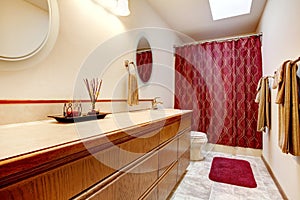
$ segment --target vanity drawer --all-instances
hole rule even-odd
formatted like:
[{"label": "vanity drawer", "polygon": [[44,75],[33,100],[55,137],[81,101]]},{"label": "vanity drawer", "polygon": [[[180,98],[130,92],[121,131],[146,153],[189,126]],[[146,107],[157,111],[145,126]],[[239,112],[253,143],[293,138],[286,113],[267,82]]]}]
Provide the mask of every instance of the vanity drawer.
[{"label": "vanity drawer", "polygon": [[159,164],[159,176],[161,176],[170,165],[176,161],[177,161],[177,142],[178,138],[176,138],[168,143],[160,149],[158,154]]},{"label": "vanity drawer", "polygon": [[144,194],[147,190],[153,184],[157,181],[158,177],[158,154],[156,151],[152,156],[143,161],[137,166],[128,172],[125,173],[124,176],[119,179],[117,190],[118,195],[117,195],[116,199],[137,199]]},{"label": "vanity drawer", "polygon": [[176,161],[174,164],[169,167],[161,180],[158,184],[158,200],[164,200],[168,199],[168,197],[171,193],[173,189],[174,188],[175,188],[177,181],[177,170],[178,164]]},{"label": "vanity drawer", "polygon": [[102,199],[108,200],[135,199],[139,199],[147,190],[149,188],[158,180],[158,155],[156,151],[153,154],[141,161],[137,165],[130,169],[122,169],[115,175],[108,179],[113,179],[111,180],[103,180],[108,183],[106,185],[101,183],[91,188],[83,194],[78,196],[74,199],[78,200],[79,199],[93,199],[97,200]]},{"label": "vanity drawer", "polygon": [[185,173],[188,166],[189,166],[190,160],[190,151],[186,151],[178,160],[178,173],[177,180],[179,181]]},{"label": "vanity drawer", "polygon": [[178,132],[180,124],[180,121],[178,121],[174,122],[174,123],[163,127],[160,132],[160,138],[159,143],[161,144],[165,142],[176,135]]},{"label": "vanity drawer", "polygon": [[178,141],[178,174],[177,179],[179,180],[186,171],[187,166],[188,167],[190,160],[190,129],[189,129],[179,136]]},{"label": "vanity drawer", "polygon": [[190,150],[190,132],[191,130],[189,129],[185,131],[179,136],[178,141],[178,158],[180,158],[185,152]]},{"label": "vanity drawer", "polygon": [[155,130],[138,137],[137,137],[125,142],[120,144],[120,156],[119,154],[120,162],[120,167],[123,167],[149,152],[155,148],[159,145],[159,131]]},{"label": "vanity drawer", "polygon": [[191,123],[191,115],[189,114],[187,114],[180,117],[176,118],[176,121],[163,127],[160,132],[160,138],[159,143],[161,144],[173,137],[175,136],[182,131],[190,127]]}]

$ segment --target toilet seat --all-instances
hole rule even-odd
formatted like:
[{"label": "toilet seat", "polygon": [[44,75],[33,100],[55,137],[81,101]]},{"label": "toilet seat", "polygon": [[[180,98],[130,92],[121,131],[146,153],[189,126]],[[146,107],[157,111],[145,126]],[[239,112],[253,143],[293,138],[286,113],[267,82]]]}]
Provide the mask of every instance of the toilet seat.
[{"label": "toilet seat", "polygon": [[192,131],[191,130],[190,136],[193,141],[193,142],[200,143],[205,143],[207,142],[207,138],[206,134],[202,132]]}]

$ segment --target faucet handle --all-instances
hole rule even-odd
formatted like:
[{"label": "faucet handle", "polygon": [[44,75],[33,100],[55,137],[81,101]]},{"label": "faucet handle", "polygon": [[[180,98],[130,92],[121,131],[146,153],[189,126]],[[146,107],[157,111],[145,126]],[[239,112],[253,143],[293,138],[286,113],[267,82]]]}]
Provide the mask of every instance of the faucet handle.
[{"label": "faucet handle", "polygon": [[162,97],[160,97],[154,97],[153,100],[154,102],[158,101],[156,100]]},{"label": "faucet handle", "polygon": [[160,102],[156,100],[160,98],[161,97],[154,97],[152,101],[152,109],[157,109],[158,108],[157,105],[159,104],[163,104],[163,103],[161,100]]}]

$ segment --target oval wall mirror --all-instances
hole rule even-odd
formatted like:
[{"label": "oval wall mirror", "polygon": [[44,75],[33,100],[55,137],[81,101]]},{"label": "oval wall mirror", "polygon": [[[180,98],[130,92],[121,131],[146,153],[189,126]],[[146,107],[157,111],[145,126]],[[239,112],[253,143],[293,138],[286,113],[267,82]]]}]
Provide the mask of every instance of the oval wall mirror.
[{"label": "oval wall mirror", "polygon": [[152,70],[152,53],[150,45],[148,41],[145,37],[141,37],[139,41],[137,46],[136,57],[136,63],[138,72],[140,79],[144,82],[148,82],[151,76]]},{"label": "oval wall mirror", "polygon": [[41,49],[45,43],[48,37],[50,25],[50,21],[49,6],[48,0],[1,0],[0,13],[0,25],[1,29],[0,34],[0,60],[6,60],[10,61],[21,60],[31,57]]}]

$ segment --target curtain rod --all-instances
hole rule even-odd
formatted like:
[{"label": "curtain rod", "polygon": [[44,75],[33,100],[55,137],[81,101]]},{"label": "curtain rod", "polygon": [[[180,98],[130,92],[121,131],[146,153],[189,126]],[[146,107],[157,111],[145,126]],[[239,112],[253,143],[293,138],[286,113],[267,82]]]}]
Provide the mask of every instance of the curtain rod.
[{"label": "curtain rod", "polygon": [[206,40],[197,41],[189,43],[188,43],[181,45],[174,45],[173,48],[187,46],[187,45],[200,44],[212,42],[220,42],[233,40],[237,40],[243,38],[254,36],[262,36],[262,32],[256,34],[254,33],[255,34],[250,34],[238,36],[229,37],[225,38],[214,39]]}]

